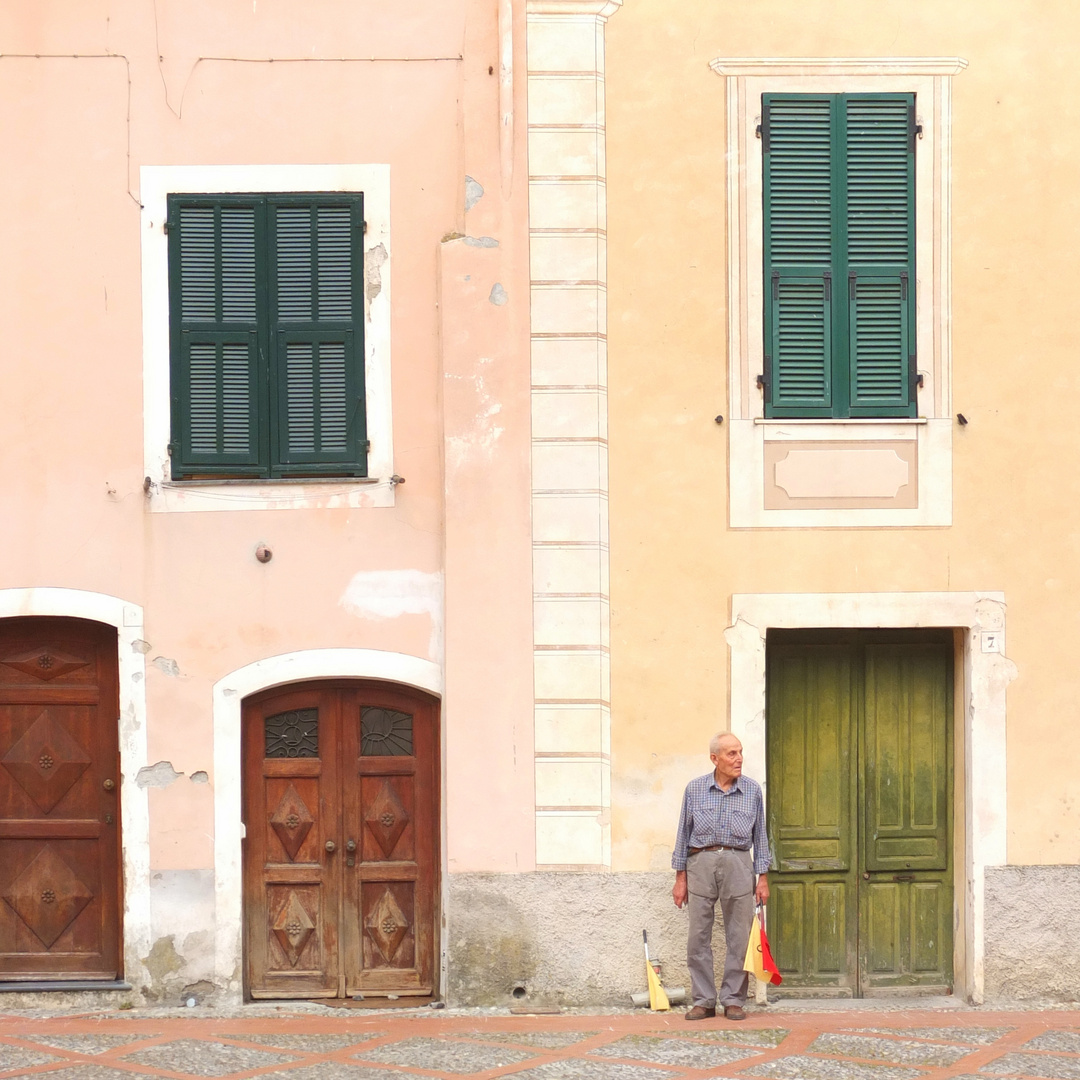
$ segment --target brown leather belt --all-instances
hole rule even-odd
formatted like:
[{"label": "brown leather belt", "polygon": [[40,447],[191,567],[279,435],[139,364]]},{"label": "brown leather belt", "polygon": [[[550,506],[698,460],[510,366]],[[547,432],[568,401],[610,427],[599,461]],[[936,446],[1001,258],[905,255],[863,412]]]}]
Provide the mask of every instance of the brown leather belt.
[{"label": "brown leather belt", "polygon": [[724,845],[713,845],[699,848],[690,847],[688,850],[691,855],[709,851],[729,851],[746,852],[750,850],[748,847],[735,847]]}]

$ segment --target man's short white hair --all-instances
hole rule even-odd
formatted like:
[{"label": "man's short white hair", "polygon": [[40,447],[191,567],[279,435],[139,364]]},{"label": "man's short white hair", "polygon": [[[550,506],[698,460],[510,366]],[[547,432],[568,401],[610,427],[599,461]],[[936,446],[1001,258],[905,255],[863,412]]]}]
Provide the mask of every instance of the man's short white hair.
[{"label": "man's short white hair", "polygon": [[716,733],[711,739],[709,745],[709,751],[710,755],[719,755],[721,741],[727,738],[732,738],[738,741],[731,731],[724,731]]}]

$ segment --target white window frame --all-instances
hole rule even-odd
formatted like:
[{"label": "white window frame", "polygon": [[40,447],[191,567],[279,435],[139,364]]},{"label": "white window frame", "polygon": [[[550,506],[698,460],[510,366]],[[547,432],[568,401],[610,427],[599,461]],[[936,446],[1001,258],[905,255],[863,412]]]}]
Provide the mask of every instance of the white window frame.
[{"label": "white window frame", "polygon": [[[360,165],[218,165],[144,166],[140,169],[142,242],[144,434],[144,466],[150,510],[155,512],[362,507],[394,506],[390,325],[390,166],[384,163]],[[365,280],[365,400],[369,443],[367,478],[240,479],[223,481],[172,481],[168,447],[171,438],[168,243],[164,228],[168,194],[335,192],[363,192],[366,227],[364,241],[365,263],[377,264],[380,284],[377,291]]]},{"label": "white window frame", "polygon": [[[967,67],[962,58],[876,58],[716,59],[710,65],[727,83],[728,309],[729,407],[729,506],[731,528],[950,526],[952,518],[951,310],[950,235],[951,77]],[[924,382],[918,391],[918,417],[911,419],[764,419],[764,401],[755,379],[763,369],[763,160],[756,130],[761,118],[761,94],[766,93],[915,93],[917,121],[923,128],[916,155],[916,290],[918,370]],[[882,508],[765,509],[765,443],[782,440],[830,443],[918,442],[918,506],[910,509]]]}]

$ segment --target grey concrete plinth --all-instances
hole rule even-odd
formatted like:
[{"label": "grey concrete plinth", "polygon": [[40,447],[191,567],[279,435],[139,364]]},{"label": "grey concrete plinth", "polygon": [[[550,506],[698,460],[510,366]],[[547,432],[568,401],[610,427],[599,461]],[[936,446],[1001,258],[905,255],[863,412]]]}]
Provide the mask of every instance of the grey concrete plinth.
[{"label": "grey concrete plinth", "polygon": [[1080,984],[1080,907],[1076,899],[1080,892],[1080,865],[1010,866],[987,869],[986,877],[985,997],[988,1003],[998,999],[1074,1001]]},{"label": "grey concrete plinth", "polygon": [[[685,960],[687,913],[676,909],[671,898],[672,872],[612,873],[547,872],[515,875],[483,874],[451,874],[448,881],[447,958],[448,962],[447,1001],[459,1005],[514,1005],[513,990],[520,986],[518,1004],[545,1003],[564,1005],[628,1005],[630,993],[646,989],[642,929],[648,929],[651,956],[662,961],[662,979],[669,986],[690,986]],[[722,928],[717,908],[717,958],[723,957]]]}]

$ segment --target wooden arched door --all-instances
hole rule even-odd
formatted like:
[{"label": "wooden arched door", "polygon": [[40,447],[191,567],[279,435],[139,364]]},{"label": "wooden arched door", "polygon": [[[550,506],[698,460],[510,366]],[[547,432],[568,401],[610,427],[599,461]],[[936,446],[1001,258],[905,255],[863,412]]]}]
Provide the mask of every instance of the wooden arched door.
[{"label": "wooden arched door", "polygon": [[66,618],[20,617],[0,621],[0,981],[115,980],[121,974],[120,835],[117,632],[112,626]]},{"label": "wooden arched door", "polygon": [[436,991],[440,819],[438,701],[419,691],[378,681],[311,682],[278,688],[245,700],[243,708],[244,798],[244,904],[246,989],[252,998],[307,998],[430,995]]}]

